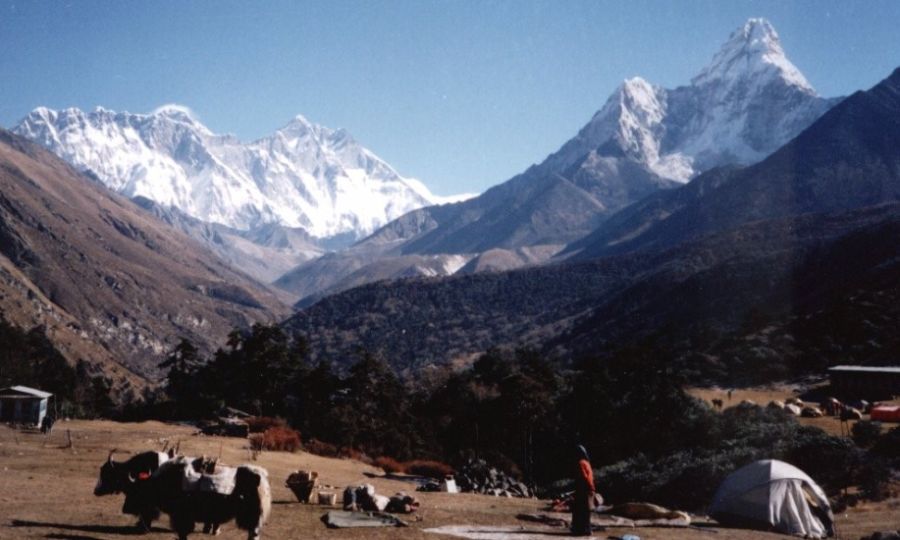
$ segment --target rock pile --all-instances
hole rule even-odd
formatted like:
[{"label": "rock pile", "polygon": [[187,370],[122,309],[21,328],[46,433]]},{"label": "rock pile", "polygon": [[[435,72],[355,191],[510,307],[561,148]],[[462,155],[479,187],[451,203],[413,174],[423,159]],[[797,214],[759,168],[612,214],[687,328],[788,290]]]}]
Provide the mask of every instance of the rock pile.
[{"label": "rock pile", "polygon": [[535,495],[530,487],[498,469],[490,466],[483,460],[474,458],[458,469],[455,478],[460,491],[485,494],[504,497],[531,498]]},{"label": "rock pile", "polygon": [[239,418],[233,417],[220,417],[215,420],[202,421],[197,424],[201,432],[205,435],[223,436],[245,438],[249,437],[249,424],[245,421]]}]

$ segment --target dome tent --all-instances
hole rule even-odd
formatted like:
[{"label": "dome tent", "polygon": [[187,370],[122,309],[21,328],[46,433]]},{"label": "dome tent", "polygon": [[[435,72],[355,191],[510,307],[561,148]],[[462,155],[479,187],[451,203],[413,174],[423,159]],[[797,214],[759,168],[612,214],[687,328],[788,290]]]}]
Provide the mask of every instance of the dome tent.
[{"label": "dome tent", "polygon": [[801,535],[810,538],[823,538],[833,535],[833,517],[827,497],[821,488],[803,471],[787,463],[775,460],[761,460],[745,466],[730,474],[719,487],[713,499],[709,514],[722,524],[755,528],[773,529],[781,533]]}]

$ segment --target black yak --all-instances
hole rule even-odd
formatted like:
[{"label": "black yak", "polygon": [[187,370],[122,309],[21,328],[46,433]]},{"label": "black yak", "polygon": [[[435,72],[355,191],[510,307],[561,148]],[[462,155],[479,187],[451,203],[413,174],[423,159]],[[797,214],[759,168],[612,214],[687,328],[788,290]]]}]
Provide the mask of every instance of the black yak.
[{"label": "black yak", "polygon": [[153,521],[159,517],[160,513],[154,502],[154,498],[151,492],[149,480],[162,464],[170,460],[174,455],[174,451],[166,452],[149,451],[138,454],[123,462],[114,461],[112,457],[115,450],[111,450],[106,463],[102,465],[97,483],[94,490],[94,496],[101,496],[119,493],[124,493],[126,497],[121,512],[138,516],[137,527],[143,532],[149,531]]},{"label": "black yak", "polygon": [[165,463],[152,475],[151,482],[156,506],[170,516],[172,526],[180,540],[185,540],[194,529],[195,523],[204,523],[204,532],[217,533],[221,524],[234,519],[239,528],[248,532],[248,540],[257,540],[260,536],[260,531],[271,509],[271,497],[267,470],[253,465],[242,465],[238,467],[210,466],[203,461],[180,456]]}]

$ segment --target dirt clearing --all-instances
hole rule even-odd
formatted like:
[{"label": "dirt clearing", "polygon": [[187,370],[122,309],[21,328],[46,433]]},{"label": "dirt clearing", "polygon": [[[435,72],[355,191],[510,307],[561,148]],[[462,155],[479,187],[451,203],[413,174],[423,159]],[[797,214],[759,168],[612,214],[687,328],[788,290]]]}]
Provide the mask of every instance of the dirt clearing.
[{"label": "dirt clearing", "polygon": [[[0,427],[0,540],[29,538],[79,540],[110,540],[136,537],[151,540],[174,538],[164,517],[148,535],[137,536],[132,526],[137,520],[121,513],[123,496],[94,497],[92,493],[97,474],[110,449],[118,448],[120,460],[133,453],[179,442],[184,454],[220,456],[223,463],[235,465],[251,461],[246,439],[197,436],[193,427],[151,422],[128,424],[105,421],[60,421],[50,436]],[[424,531],[429,528],[452,526],[481,532],[496,540],[564,537],[564,530],[538,526],[516,520],[517,513],[539,513],[545,504],[536,500],[499,498],[468,494],[417,493],[423,505],[417,515],[402,517],[411,523],[409,528],[327,530],[320,520],[327,507],[299,504],[283,483],[290,472],[301,468],[318,470],[323,483],[338,486],[368,482],[375,485],[379,493],[391,495],[398,491],[413,491],[416,485],[403,481],[367,477],[365,473],[378,474],[382,471],[355,461],[324,458],[300,452],[294,454],[271,452],[261,454],[255,463],[268,469],[273,491],[273,513],[263,532],[263,539],[438,539],[452,537]],[[875,531],[900,528],[900,501],[894,500],[883,503],[859,506],[838,517],[839,538],[855,539]],[[767,533],[729,529],[685,530],[655,528],[611,528],[594,536],[604,538],[633,532],[643,539],[682,540],[705,538],[746,540],[787,537]],[[247,538],[231,524],[226,524],[218,538],[231,540]],[[72,448],[68,448],[67,430],[72,435]],[[198,531],[192,538],[205,538]],[[597,480],[602,492],[602,479]]]}]

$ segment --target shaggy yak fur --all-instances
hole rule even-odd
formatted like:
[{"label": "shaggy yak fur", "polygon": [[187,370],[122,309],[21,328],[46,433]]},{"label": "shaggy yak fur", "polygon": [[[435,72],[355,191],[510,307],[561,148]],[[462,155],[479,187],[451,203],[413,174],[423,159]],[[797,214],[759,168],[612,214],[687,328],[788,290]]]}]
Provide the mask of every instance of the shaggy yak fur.
[{"label": "shaggy yak fur", "polygon": [[186,540],[197,522],[204,523],[204,532],[216,534],[221,524],[234,519],[239,528],[248,532],[248,540],[258,540],[262,526],[265,522],[271,509],[271,497],[267,470],[253,465],[242,465],[236,468],[210,465],[202,460],[179,457],[166,463],[158,469],[151,479],[158,508],[170,516],[172,526],[180,540]]},{"label": "shaggy yak fur", "polygon": [[152,522],[160,516],[159,508],[155,504],[150,485],[150,479],[153,473],[164,463],[170,460],[174,455],[173,450],[168,453],[149,451],[138,454],[123,462],[114,461],[112,457],[115,449],[109,455],[107,460],[101,467],[97,483],[94,490],[94,495],[101,496],[119,493],[124,493],[126,497],[121,512],[138,516],[137,528],[145,532],[150,530]]}]

